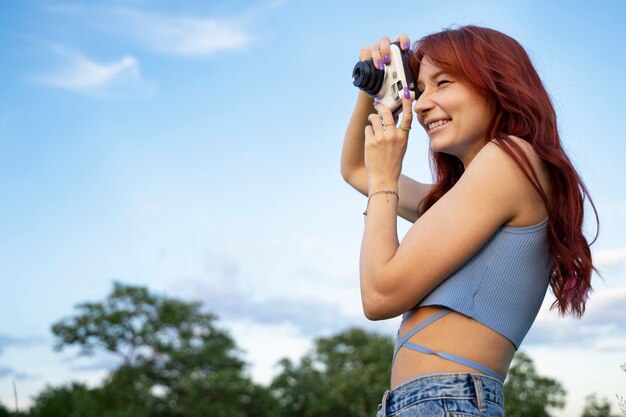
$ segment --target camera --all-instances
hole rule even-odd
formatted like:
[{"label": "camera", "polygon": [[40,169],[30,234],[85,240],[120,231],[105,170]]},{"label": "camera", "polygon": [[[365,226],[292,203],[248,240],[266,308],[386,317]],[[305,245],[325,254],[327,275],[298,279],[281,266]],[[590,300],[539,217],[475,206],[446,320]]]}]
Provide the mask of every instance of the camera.
[{"label": "camera", "polygon": [[389,108],[395,116],[402,112],[402,100],[404,87],[408,87],[411,99],[415,100],[415,83],[409,65],[409,54],[401,49],[399,42],[395,42],[390,45],[390,64],[384,66],[384,70],[377,69],[372,59],[358,62],[353,69],[353,85],[357,87]]}]

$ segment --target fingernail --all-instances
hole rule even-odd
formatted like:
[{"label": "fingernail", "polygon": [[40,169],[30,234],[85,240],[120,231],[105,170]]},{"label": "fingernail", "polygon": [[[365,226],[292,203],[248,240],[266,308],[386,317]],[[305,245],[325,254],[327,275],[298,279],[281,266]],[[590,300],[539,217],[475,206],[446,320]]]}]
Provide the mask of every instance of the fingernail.
[{"label": "fingernail", "polygon": [[404,44],[404,48],[405,50],[409,50],[410,48],[410,44],[409,42],[405,42]]},{"label": "fingernail", "polygon": [[383,61],[379,59],[377,62],[378,66],[378,69],[382,70],[384,69],[384,65]]},{"label": "fingernail", "polygon": [[377,106],[381,103],[379,101],[375,100],[373,104],[375,106]]},{"label": "fingernail", "polygon": [[390,64],[390,58],[388,54],[385,54],[384,59],[385,64]]},{"label": "fingernail", "polygon": [[408,87],[404,87],[404,95],[405,99],[410,99],[410,95]]}]

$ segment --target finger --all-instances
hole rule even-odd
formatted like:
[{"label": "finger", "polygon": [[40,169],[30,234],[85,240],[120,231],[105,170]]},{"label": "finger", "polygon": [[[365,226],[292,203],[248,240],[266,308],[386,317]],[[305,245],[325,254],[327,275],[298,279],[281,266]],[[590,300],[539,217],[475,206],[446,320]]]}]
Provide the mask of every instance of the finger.
[{"label": "finger", "polygon": [[365,141],[366,143],[372,141],[374,137],[374,132],[371,125],[367,125],[365,128]]},{"label": "finger", "polygon": [[384,134],[384,128],[381,121],[381,117],[377,114],[370,114],[368,117],[368,121],[372,124],[367,126],[373,130],[373,134],[380,135]]},{"label": "finger", "polygon": [[403,51],[407,51],[410,50],[410,41],[409,37],[405,34],[401,34],[396,37],[396,41],[400,42],[401,47]]},{"label": "finger", "polygon": [[360,61],[367,61],[371,59],[372,59],[371,51],[369,47],[365,47],[360,49],[359,58]]},{"label": "finger", "polygon": [[380,52],[380,47],[378,43],[374,43],[370,46],[370,50],[373,61],[376,67],[380,70],[384,70],[384,63],[382,59],[382,56]]},{"label": "finger", "polygon": [[390,38],[384,37],[380,39],[379,43],[381,55],[382,55],[384,64],[389,65],[391,62],[391,52],[390,45],[391,43],[389,39]]},{"label": "finger", "polygon": [[[400,125],[400,129],[407,131],[411,128],[413,118],[412,107],[412,99],[403,98],[402,101],[403,110],[402,113],[402,119]],[[405,90],[409,90],[406,87]]]},{"label": "finger", "polygon": [[395,127],[395,124],[393,115],[391,111],[384,104],[380,103],[374,107],[376,108],[376,109],[380,115],[380,117],[382,120],[385,127],[392,125]]}]

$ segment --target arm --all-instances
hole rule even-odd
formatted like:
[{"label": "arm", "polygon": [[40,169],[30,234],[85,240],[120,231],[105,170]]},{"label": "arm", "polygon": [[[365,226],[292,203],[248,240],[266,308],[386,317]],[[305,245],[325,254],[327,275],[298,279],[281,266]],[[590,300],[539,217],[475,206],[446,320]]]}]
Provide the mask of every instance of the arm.
[{"label": "arm", "polygon": [[528,182],[513,160],[495,144],[489,143],[474,158],[456,185],[415,222],[401,243],[398,243],[393,199],[377,195],[370,202],[361,251],[360,273],[362,298],[365,315],[372,320],[391,318],[409,310],[482,247],[498,228],[519,214],[518,209],[527,196]]},{"label": "arm", "polygon": [[[365,196],[369,196],[368,177],[364,159],[364,145],[365,137],[364,133],[365,127],[369,125],[368,116],[376,111],[373,106],[373,99],[360,90],[357,101],[345,135],[341,158],[341,173],[345,181]],[[404,175],[400,175],[398,182],[400,199],[397,209],[397,214],[408,221],[413,222],[417,219],[417,206],[432,187],[430,184],[422,184]],[[389,42],[388,38],[383,38],[380,43],[376,43],[370,48],[365,48],[361,51],[360,60],[366,60],[372,58],[376,63],[384,53],[389,53]],[[399,38],[402,45],[409,43],[408,38],[402,34]],[[409,107],[409,112],[413,111]]]}]

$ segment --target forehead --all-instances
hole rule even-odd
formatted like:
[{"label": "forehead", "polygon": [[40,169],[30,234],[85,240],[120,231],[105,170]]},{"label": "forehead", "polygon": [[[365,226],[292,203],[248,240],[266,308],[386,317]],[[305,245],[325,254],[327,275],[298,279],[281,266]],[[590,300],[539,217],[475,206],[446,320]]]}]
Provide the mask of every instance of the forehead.
[{"label": "forehead", "polygon": [[420,63],[419,71],[417,83],[422,85],[429,79],[434,78],[442,72],[444,71],[435,64],[432,61],[428,56],[424,56]]}]

